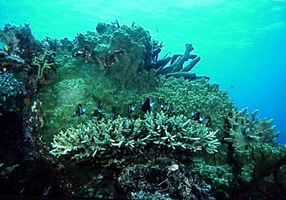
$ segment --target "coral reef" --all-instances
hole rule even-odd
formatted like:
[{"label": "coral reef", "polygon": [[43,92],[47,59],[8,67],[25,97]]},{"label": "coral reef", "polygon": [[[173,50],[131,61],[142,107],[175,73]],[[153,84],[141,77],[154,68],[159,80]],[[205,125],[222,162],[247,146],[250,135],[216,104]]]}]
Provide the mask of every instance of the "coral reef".
[{"label": "coral reef", "polygon": [[234,147],[245,147],[252,143],[261,144],[269,143],[273,143],[274,142],[274,138],[278,136],[279,132],[274,133],[275,126],[271,126],[273,119],[269,120],[265,119],[262,121],[259,117],[255,117],[258,111],[258,110],[253,111],[251,115],[249,117],[247,112],[247,108],[245,108],[241,111],[237,112],[233,110],[231,115],[228,119],[228,121],[230,128],[229,137],[225,138],[225,141],[232,143]]},{"label": "coral reef", "polygon": [[[190,43],[186,44],[184,54],[167,55],[159,59],[163,43],[153,39],[148,31],[134,23],[130,26],[121,25],[117,20],[112,24],[99,23],[96,28],[97,32],[89,31],[85,34],[78,34],[72,42],[66,38],[60,40],[47,37],[40,42],[33,36],[29,25],[19,26],[6,25],[0,32],[0,65],[1,99],[0,104],[0,192],[32,195],[134,199],[286,199],[286,178],[285,174],[286,146],[275,143],[275,126],[271,126],[272,120],[256,118],[257,110],[248,116],[247,109],[238,112],[226,91],[221,91],[218,84],[209,82],[209,77],[197,75],[191,72],[193,68],[200,60],[199,56],[192,54],[194,48]],[[81,114],[76,114],[81,104]]]},{"label": "coral reef", "polygon": [[[208,79],[210,78],[206,76],[198,76],[194,73],[190,72],[195,65],[199,62],[200,57],[189,53],[194,49],[192,44],[186,44],[186,49],[184,55],[174,55],[173,57],[167,56],[158,61],[157,59],[163,45],[158,43],[156,40],[152,40],[150,34],[140,26],[134,25],[130,27],[125,25],[119,26],[116,24],[111,24],[99,23],[96,28],[98,34],[89,31],[86,35],[80,34],[76,37],[77,44],[73,50],[72,56],[77,57],[83,57],[86,63],[96,63],[105,68],[108,75],[119,80],[124,84],[127,82],[134,82],[134,77],[144,70],[149,70],[154,69],[157,71],[157,75],[166,75],[166,77],[174,77],[178,78],[182,77],[189,80],[194,80],[203,78]],[[190,59],[192,60],[185,66],[182,65]],[[170,62],[170,66],[165,67],[165,65]]]},{"label": "coral reef", "polygon": [[[273,185],[281,185],[281,181],[278,177],[278,171],[280,170],[282,163],[285,163],[286,159],[286,149],[285,145],[272,145],[268,143],[264,144],[256,143],[252,143],[246,148],[235,148],[233,156],[233,162],[235,166],[236,171],[234,171],[235,177],[235,184],[241,186],[234,191],[233,190],[234,195],[244,190],[249,191],[241,198],[246,198],[256,193],[261,195],[277,194],[279,198],[282,198],[284,192],[285,196],[285,191],[281,188],[273,188]],[[274,191],[271,194],[270,190]],[[271,182],[271,184],[268,183]]]}]

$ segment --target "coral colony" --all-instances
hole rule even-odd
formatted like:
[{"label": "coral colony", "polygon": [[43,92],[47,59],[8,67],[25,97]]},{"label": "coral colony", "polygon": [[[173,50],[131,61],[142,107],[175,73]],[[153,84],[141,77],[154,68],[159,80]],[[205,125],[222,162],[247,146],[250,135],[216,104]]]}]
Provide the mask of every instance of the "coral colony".
[{"label": "coral colony", "polygon": [[1,123],[0,192],[33,195],[130,199],[241,199],[284,198],[286,190],[285,162],[286,158],[286,147],[277,143],[274,139],[278,136],[271,120],[256,118],[257,110],[249,115],[246,108],[239,112],[225,90],[221,91],[217,83],[209,83],[210,76],[199,76],[191,71],[202,58],[192,53],[194,49],[193,44],[187,43],[183,54],[159,55],[164,44],[152,38],[149,32],[139,25],[120,25],[117,20],[112,24],[99,23],[94,31],[78,34],[72,42],[66,38],[59,40],[48,37],[41,41],[35,39],[28,24],[18,27],[8,24],[0,31],[0,96],[0,119],[9,125]]}]

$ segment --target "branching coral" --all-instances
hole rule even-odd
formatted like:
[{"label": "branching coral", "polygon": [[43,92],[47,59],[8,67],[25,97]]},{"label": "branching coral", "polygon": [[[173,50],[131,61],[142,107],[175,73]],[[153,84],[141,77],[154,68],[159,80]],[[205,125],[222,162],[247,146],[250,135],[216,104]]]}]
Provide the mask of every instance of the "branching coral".
[{"label": "branching coral", "polygon": [[224,190],[229,189],[230,185],[231,186],[233,178],[232,168],[228,165],[221,165],[215,164],[217,165],[211,165],[207,164],[205,160],[201,158],[194,158],[190,167],[192,168],[194,173],[196,174],[207,183],[211,185],[212,185],[213,189],[214,189],[215,193],[220,194],[223,196],[226,196],[227,192]]},{"label": "branching coral", "polygon": [[225,125],[224,121],[227,116],[227,113],[231,112],[235,107],[232,101],[228,96],[227,92],[219,90],[219,85],[215,83],[211,84],[207,80],[203,79],[192,81],[185,80],[182,78],[178,79],[174,78],[170,78],[160,77],[159,82],[157,87],[154,91],[149,93],[150,98],[158,102],[160,98],[163,98],[165,102],[173,104],[173,113],[178,114],[183,114],[190,117],[190,112],[200,112],[202,116],[210,116],[212,123],[211,127],[217,129],[223,130]]},{"label": "branching coral", "polygon": [[[277,176],[277,172],[282,164],[286,162],[286,149],[285,145],[280,145],[274,146],[270,144],[252,143],[246,148],[235,148],[234,155],[234,161],[238,170],[236,171],[237,175],[237,180],[241,185],[249,187],[254,187],[260,184],[264,181],[263,178],[273,174],[274,176]],[[278,179],[275,177],[277,182]]]},{"label": "branching coral", "polygon": [[225,141],[230,142],[235,147],[245,147],[252,143],[261,144],[268,143],[272,143],[274,142],[274,138],[278,136],[279,132],[274,133],[275,126],[271,126],[273,120],[272,119],[268,120],[266,118],[262,121],[259,117],[255,117],[258,111],[258,110],[253,111],[251,115],[249,117],[247,112],[247,108],[245,108],[241,111],[237,112],[234,110],[232,111],[232,115],[228,118],[228,122],[230,126],[230,136],[226,138],[225,137]]},{"label": "branching coral", "polygon": [[59,134],[54,136],[54,140],[52,144],[53,148],[50,152],[57,157],[68,154],[72,159],[79,160],[83,158],[104,158],[113,151],[118,152],[121,154],[127,154],[137,152],[144,149],[147,146],[151,146],[156,149],[163,147],[175,150],[177,149],[194,152],[204,150],[211,154],[217,152],[217,148],[220,143],[216,138],[216,131],[212,131],[202,124],[199,124],[195,121],[187,118],[182,115],[178,116],[169,117],[162,112],[161,113],[146,115],[146,119],[131,119],[119,117],[115,120],[107,119],[104,121],[91,121],[86,124],[81,124],[76,128],[70,128],[65,132],[61,131]]},{"label": "branching coral", "polygon": [[[202,78],[209,79],[209,77],[203,76],[198,76],[194,73],[190,72],[196,64],[200,61],[201,57],[189,53],[194,50],[193,45],[188,43],[186,44],[185,45],[185,50],[184,55],[179,55],[177,54],[171,57],[164,57],[163,59],[156,62],[147,67],[149,68],[148,69],[152,68],[156,68],[157,74],[165,75],[167,77],[184,78],[190,80],[194,80]],[[191,60],[188,64],[184,66],[184,63],[190,60],[191,58]],[[170,62],[170,66],[165,66],[165,65]]]}]

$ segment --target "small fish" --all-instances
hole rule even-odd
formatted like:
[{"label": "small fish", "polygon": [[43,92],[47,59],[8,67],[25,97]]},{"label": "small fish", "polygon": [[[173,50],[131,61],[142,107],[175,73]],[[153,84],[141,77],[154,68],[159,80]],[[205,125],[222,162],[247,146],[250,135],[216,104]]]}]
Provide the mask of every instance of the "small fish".
[{"label": "small fish", "polygon": [[49,187],[44,189],[43,194],[43,196],[45,196],[49,195],[51,187],[50,185]]},{"label": "small fish", "polygon": [[103,104],[100,100],[98,103],[98,109],[102,109]]},{"label": "small fish", "polygon": [[79,117],[85,113],[86,111],[86,109],[82,107],[82,104],[79,104],[77,108],[76,113],[78,116]]},{"label": "small fish", "polygon": [[98,118],[98,120],[101,120],[103,116],[101,109],[96,109],[95,111],[94,109],[94,113],[93,116]]},{"label": "small fish", "polygon": [[204,119],[200,122],[202,123],[206,125],[206,126],[210,126],[211,124],[211,118],[209,117],[204,117]]},{"label": "small fish", "polygon": [[207,126],[210,126],[211,124],[211,118],[209,116],[205,117],[201,116],[200,112],[191,112],[192,119],[199,122],[199,123],[203,124]]},{"label": "small fish", "polygon": [[145,102],[142,104],[141,110],[145,113],[149,112],[150,113],[151,108],[153,108],[154,107],[156,103],[151,101],[150,98],[146,98]]},{"label": "small fish", "polygon": [[191,112],[191,116],[193,120],[199,121],[200,117],[200,113],[199,112],[195,113],[197,112]]},{"label": "small fish", "polygon": [[131,113],[134,112],[136,107],[132,104],[130,103],[128,106],[128,110],[127,111],[129,115]]},{"label": "small fish", "polygon": [[171,113],[173,110],[173,104],[171,102],[169,105],[168,103],[167,110],[165,110],[169,113]]},{"label": "small fish", "polygon": [[5,51],[7,54],[9,49],[8,45],[7,45],[0,41],[0,50]]},{"label": "small fish", "polygon": [[168,104],[162,103],[160,106],[161,110],[165,111],[169,113],[171,113],[173,109],[173,104],[172,103]]}]

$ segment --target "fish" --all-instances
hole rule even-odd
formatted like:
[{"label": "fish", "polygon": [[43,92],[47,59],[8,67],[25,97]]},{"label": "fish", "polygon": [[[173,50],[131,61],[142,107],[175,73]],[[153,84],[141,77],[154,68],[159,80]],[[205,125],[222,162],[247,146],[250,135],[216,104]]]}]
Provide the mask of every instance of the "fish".
[{"label": "fish", "polygon": [[151,107],[152,109],[155,105],[155,102],[153,102],[149,99],[151,98],[146,98],[145,102],[142,104],[141,110],[145,113],[148,113],[146,112],[150,113]]},{"label": "fish", "polygon": [[98,120],[101,120],[103,117],[103,113],[102,115],[101,109],[95,109],[94,112],[93,116],[96,117],[97,117]]},{"label": "fish", "polygon": [[46,188],[44,188],[43,195],[44,196],[46,196],[50,194],[50,192],[51,186],[50,186]]},{"label": "fish", "polygon": [[86,109],[82,107],[82,104],[80,104],[77,106],[76,115],[78,115],[78,117],[79,117],[85,113],[86,111]]},{"label": "fish", "polygon": [[136,107],[132,104],[130,103],[128,106],[128,110],[127,111],[129,115],[131,113],[134,112]]},{"label": "fish", "polygon": [[173,109],[173,104],[172,103],[168,104],[162,103],[160,106],[161,110],[165,111],[169,113],[171,113]]},{"label": "fish", "polygon": [[191,116],[193,120],[197,121],[201,124],[203,124],[207,126],[210,126],[211,124],[211,117],[207,116],[205,117],[201,116],[200,112],[191,112]]},{"label": "fish", "polygon": [[0,50],[5,51],[7,54],[9,49],[8,45],[0,41]]},{"label": "fish", "polygon": [[145,113],[150,112],[151,107],[150,104],[150,99],[148,98],[147,97],[141,108],[141,110]]},{"label": "fish", "polygon": [[199,121],[200,117],[200,113],[198,112],[191,112],[191,116],[193,120]]},{"label": "fish", "polygon": [[98,103],[98,109],[102,109],[103,104],[100,100]]}]

